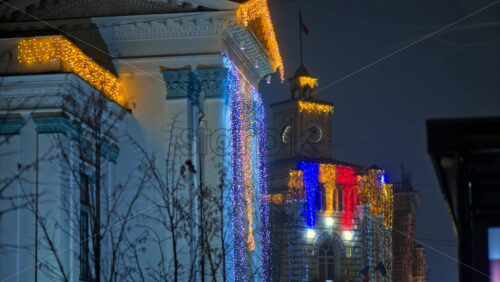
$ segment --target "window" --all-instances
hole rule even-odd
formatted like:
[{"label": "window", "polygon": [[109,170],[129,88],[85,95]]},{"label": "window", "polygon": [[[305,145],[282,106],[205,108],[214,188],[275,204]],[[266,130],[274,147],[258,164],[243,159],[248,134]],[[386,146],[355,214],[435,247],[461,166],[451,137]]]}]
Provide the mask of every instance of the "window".
[{"label": "window", "polygon": [[338,187],[337,185],[338,197],[338,207],[340,208],[337,210],[343,212],[344,211],[343,198],[343,190],[340,185]]},{"label": "window", "polygon": [[82,174],[81,173],[80,191],[80,219],[79,224],[80,230],[80,280],[85,281],[90,281],[91,277],[90,273],[89,258],[89,246],[90,242],[89,231],[89,212],[88,214],[89,206],[89,179],[88,175]]},{"label": "window", "polygon": [[327,243],[322,243],[324,244],[320,246],[318,258],[319,270],[319,280],[322,281],[329,280],[333,280],[335,277],[335,259],[333,246]]},{"label": "window", "polygon": [[86,281],[90,280],[89,257],[89,232],[88,228],[89,224],[89,219],[88,212],[81,210],[80,215],[80,280]]},{"label": "window", "polygon": [[89,206],[89,179],[88,175],[82,174],[81,173],[80,192],[80,202],[82,205]]}]

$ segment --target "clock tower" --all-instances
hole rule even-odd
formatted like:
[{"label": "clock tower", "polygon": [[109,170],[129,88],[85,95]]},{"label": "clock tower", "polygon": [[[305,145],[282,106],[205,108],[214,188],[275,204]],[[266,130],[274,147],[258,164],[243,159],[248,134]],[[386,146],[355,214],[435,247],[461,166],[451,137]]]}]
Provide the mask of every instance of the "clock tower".
[{"label": "clock tower", "polygon": [[[296,167],[298,160],[305,160],[310,159],[319,161],[332,158],[332,122],[334,106],[331,102],[323,101],[314,99],[314,89],[318,86],[317,82],[317,78],[311,76],[302,63],[295,73],[293,77],[289,79],[291,95],[289,99],[275,103],[271,105],[272,119],[272,126],[273,146],[271,165],[271,173],[275,176],[281,176],[288,177],[288,175],[280,175],[280,171],[286,172]],[[270,179],[276,179],[282,177],[273,177]]]},{"label": "clock tower", "polygon": [[271,153],[269,188],[271,238],[274,281],[361,281],[368,272],[363,269],[381,269],[380,275],[371,272],[374,281],[392,282],[392,186],[386,183],[383,170],[376,167],[367,168],[334,159],[332,151],[332,126],[334,107],[333,103],[316,99],[314,91],[317,86],[317,78],[313,77],[301,63],[293,77],[289,79],[290,87],[290,97],[286,100],[271,104],[274,149]]}]

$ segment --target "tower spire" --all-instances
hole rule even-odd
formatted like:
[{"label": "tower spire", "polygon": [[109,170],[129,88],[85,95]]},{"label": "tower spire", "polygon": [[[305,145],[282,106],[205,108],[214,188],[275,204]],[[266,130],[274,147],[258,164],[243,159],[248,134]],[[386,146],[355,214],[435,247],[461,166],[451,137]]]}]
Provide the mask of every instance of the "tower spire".
[{"label": "tower spire", "polygon": [[308,34],[308,29],[305,25],[302,20],[301,9],[299,9],[299,47],[300,63],[299,67],[296,71],[294,77],[290,78],[291,86],[292,98],[302,98],[309,97],[313,88],[317,86],[317,79],[309,75],[309,73],[303,64],[303,50],[302,33]]},{"label": "tower spire", "polygon": [[302,36],[302,32],[305,32],[303,33],[308,34],[308,30],[302,20],[301,9],[299,9],[299,32],[300,56],[300,65],[304,64],[303,63],[303,59]]},{"label": "tower spire", "polygon": [[300,65],[303,65],[303,57],[302,38],[303,26],[301,13],[301,9],[299,9],[299,35],[300,53]]}]

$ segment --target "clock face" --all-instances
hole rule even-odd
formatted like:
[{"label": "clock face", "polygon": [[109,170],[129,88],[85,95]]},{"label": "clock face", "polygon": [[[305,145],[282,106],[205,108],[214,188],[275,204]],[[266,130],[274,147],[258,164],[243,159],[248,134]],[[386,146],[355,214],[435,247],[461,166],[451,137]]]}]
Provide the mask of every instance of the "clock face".
[{"label": "clock face", "polygon": [[322,129],[317,125],[315,124],[311,124],[313,125],[310,125],[307,131],[308,137],[308,141],[310,141],[316,143],[320,141],[322,139],[323,135]]},{"label": "clock face", "polygon": [[292,135],[292,129],[291,125],[286,125],[288,126],[285,126],[282,132],[282,136],[281,136],[283,144],[284,143],[289,143],[291,141]]}]

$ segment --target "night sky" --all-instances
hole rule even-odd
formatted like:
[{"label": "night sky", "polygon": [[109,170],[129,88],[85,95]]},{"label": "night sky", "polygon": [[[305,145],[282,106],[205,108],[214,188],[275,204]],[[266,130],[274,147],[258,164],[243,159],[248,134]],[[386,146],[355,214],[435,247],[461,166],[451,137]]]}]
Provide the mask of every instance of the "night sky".
[{"label": "night sky", "polygon": [[[400,181],[400,163],[413,170],[413,186],[418,191],[421,204],[417,214],[417,238],[426,243],[427,263],[430,269],[429,281],[457,281],[456,244],[428,240],[455,240],[450,219],[427,150],[425,120],[433,118],[471,117],[500,115],[500,2],[477,14],[356,74],[342,78],[387,55],[496,1],[410,0],[341,0],[320,1],[316,0],[269,0],[271,13],[288,77],[292,76],[299,64],[298,23],[298,8],[302,9],[303,20],[309,31],[309,35],[304,35],[304,63],[312,75],[319,78],[319,91],[316,98],[335,102],[334,125],[334,158],[362,165],[376,164],[386,170],[391,181]],[[271,85],[260,84],[266,105],[289,98],[289,83],[282,85],[275,74]],[[342,79],[326,89],[322,87]]]}]

